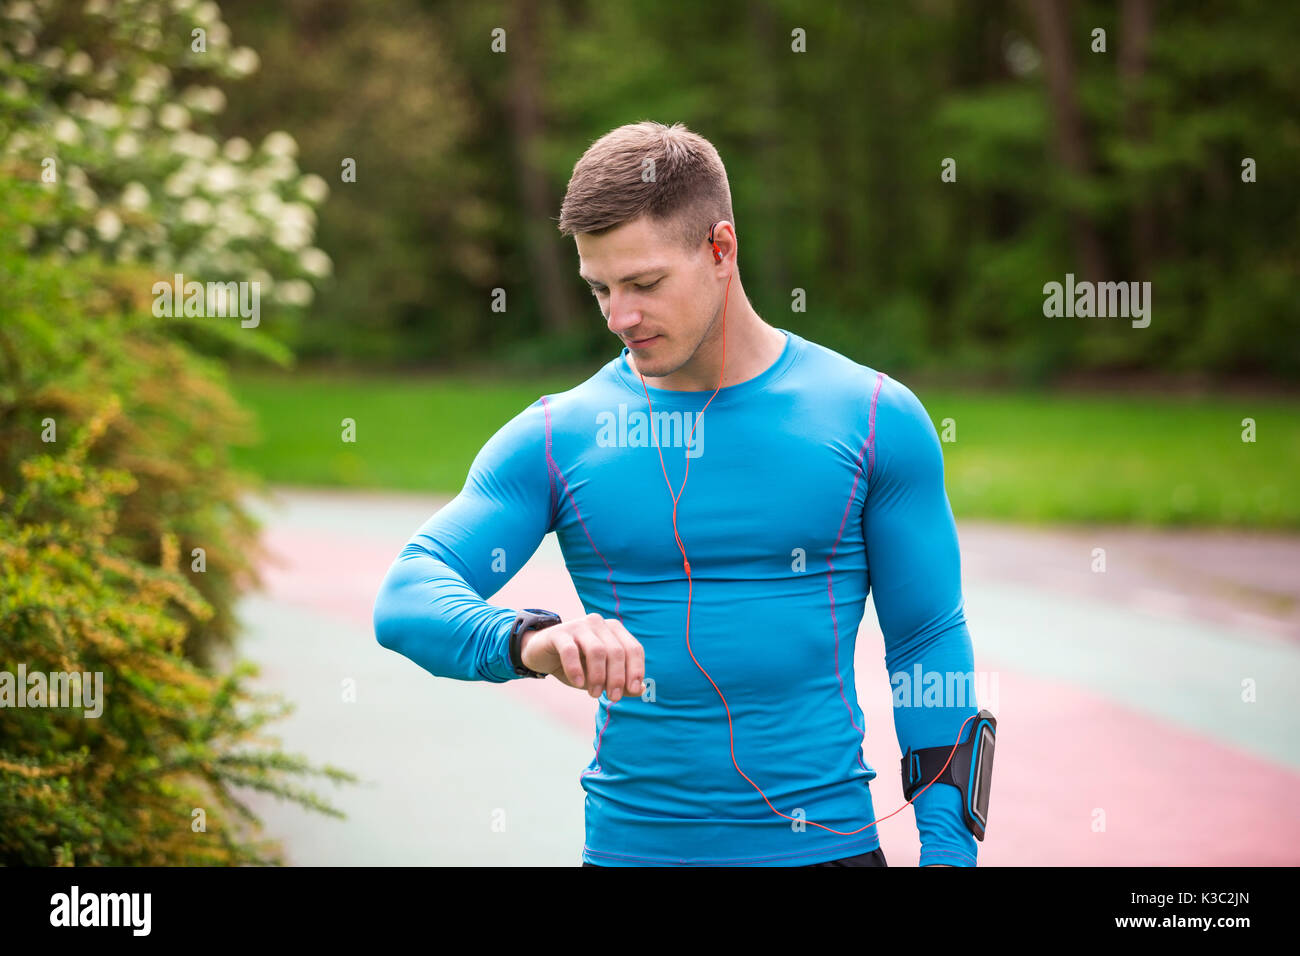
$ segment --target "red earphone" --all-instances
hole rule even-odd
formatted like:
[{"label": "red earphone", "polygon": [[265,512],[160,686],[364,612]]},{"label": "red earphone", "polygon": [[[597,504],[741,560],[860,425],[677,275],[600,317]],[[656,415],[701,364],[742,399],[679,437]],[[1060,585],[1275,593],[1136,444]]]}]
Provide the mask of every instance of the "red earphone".
[{"label": "red earphone", "polygon": [[708,240],[711,243],[716,263],[721,263],[723,258],[721,249],[714,239],[714,230],[718,223],[715,223],[710,229]]}]

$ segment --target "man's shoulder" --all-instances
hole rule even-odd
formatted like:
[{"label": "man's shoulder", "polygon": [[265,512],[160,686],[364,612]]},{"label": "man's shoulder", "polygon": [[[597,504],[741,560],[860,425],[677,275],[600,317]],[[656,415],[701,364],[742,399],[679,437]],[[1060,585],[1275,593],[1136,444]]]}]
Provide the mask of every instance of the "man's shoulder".
[{"label": "man's shoulder", "polygon": [[912,390],[888,372],[856,360],[834,349],[811,340],[804,339],[805,364],[803,372],[804,382],[811,382],[823,390],[841,392],[847,390],[856,398],[870,403],[873,409],[884,407],[897,410],[910,409],[917,400]]},{"label": "man's shoulder", "polygon": [[547,393],[539,397],[533,404],[549,416],[553,428],[578,420],[586,421],[597,411],[621,400],[627,401],[627,391],[620,381],[614,368],[614,363],[622,360],[620,356],[606,362],[583,381],[565,390]]},{"label": "man's shoulder", "polygon": [[529,480],[534,473],[545,475],[545,470],[537,471],[537,463],[550,455],[555,442],[584,429],[593,419],[594,410],[610,403],[612,374],[608,362],[584,381],[567,390],[539,395],[501,424],[485,442],[476,455],[471,468],[471,477],[495,474]]},{"label": "man's shoulder", "polygon": [[928,443],[934,431],[934,426],[926,407],[913,389],[890,373],[854,359],[826,346],[804,339],[804,354],[807,359],[803,375],[805,387],[817,389],[828,395],[835,394],[848,397],[864,412],[869,432],[878,449],[885,445]]}]

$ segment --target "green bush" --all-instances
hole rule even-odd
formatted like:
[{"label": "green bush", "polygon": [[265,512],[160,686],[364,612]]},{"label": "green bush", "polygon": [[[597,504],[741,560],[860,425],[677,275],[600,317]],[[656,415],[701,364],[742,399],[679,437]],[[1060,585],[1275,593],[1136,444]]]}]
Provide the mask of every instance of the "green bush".
[{"label": "green bush", "polygon": [[[256,526],[240,502],[250,486],[229,464],[229,445],[247,433],[249,423],[228,395],[220,368],[172,340],[172,320],[154,319],[146,305],[153,277],[81,258],[74,266],[25,254],[15,237],[23,220],[40,215],[42,187],[0,179],[0,656],[8,673],[100,673],[103,681],[103,714],[88,717],[83,707],[0,707],[0,864],[235,864],[277,862],[275,846],[255,836],[256,819],[236,795],[239,787],[270,792],[333,816],[339,811],[287,781],[293,775],[320,774],[337,781],[355,779],[334,767],[316,768],[280,751],[260,731],[287,708],[282,702],[250,692],[246,663],[220,675],[209,660],[236,631],[231,609],[236,592],[254,582]],[[195,548],[205,551],[206,568],[198,571]],[[202,808],[206,826],[199,830],[193,811]]]},{"label": "green bush", "polygon": [[66,429],[89,420],[107,393],[119,395],[124,410],[89,451],[91,463],[125,470],[135,478],[135,490],[122,498],[115,533],[122,551],[146,563],[158,563],[163,536],[174,535],[190,569],[201,550],[206,570],[191,575],[191,583],[216,612],[205,620],[187,620],[186,652],[199,663],[212,663],[216,651],[229,648],[238,626],[231,606],[237,591],[257,584],[255,565],[260,556],[255,523],[239,499],[255,479],[231,470],[229,448],[252,439],[252,420],[230,397],[221,365],[198,356],[175,338],[184,320],[153,318],[149,306],[153,277],[144,270],[105,266],[89,256],[71,264],[30,256],[16,245],[14,222],[43,201],[39,186],[0,181],[0,423],[0,487],[12,487],[22,461],[49,448],[48,437],[59,441]]}]

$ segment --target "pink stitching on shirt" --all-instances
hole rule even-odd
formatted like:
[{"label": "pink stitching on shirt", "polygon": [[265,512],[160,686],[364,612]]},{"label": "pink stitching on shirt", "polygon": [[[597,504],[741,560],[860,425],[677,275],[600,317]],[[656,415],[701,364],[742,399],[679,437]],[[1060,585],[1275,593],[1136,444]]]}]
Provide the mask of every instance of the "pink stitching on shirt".
[{"label": "pink stitching on shirt", "polygon": [[[833,575],[834,571],[833,558],[843,534],[846,522],[856,495],[856,487],[861,476],[863,455],[870,450],[872,463],[874,459],[874,438],[876,401],[883,378],[883,372],[878,372],[869,418],[869,434],[857,457],[854,478],[836,538],[828,558],[827,587],[835,641],[835,671],[842,700],[849,715],[851,725],[859,735],[860,740],[865,737],[865,730],[857,724],[845,693],[842,675],[839,665],[839,643],[838,624],[833,593]],[[862,759],[860,743],[857,755],[858,762],[864,771],[868,769]],[[868,466],[868,479],[871,474]]]},{"label": "pink stitching on shirt", "polygon": [[869,447],[869,453],[868,480],[870,480],[874,466],[875,456],[875,428],[877,400],[885,376],[884,372],[878,372],[876,385],[873,393],[869,419],[870,424],[868,441]]},{"label": "pink stitching on shirt", "polygon": [[552,451],[552,434],[551,413],[546,396],[541,396],[545,414],[545,444],[548,480],[550,491],[550,520],[553,527],[556,517],[557,492],[554,477]]}]

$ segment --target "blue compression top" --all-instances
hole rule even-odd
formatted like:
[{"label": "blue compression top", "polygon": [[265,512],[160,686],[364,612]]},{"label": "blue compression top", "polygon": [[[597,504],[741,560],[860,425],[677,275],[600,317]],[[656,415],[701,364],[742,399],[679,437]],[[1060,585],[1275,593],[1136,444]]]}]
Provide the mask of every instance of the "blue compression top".
[{"label": "blue compression top", "polygon": [[[873,593],[894,693],[894,726],[900,749],[953,745],[977,701],[915,696],[906,682],[922,674],[973,675],[973,651],[965,620],[956,527],[946,494],[939,437],[919,399],[902,383],[784,329],[787,344],[776,362],[757,377],[719,390],[693,391],[649,388],[653,417],[626,348],[584,383],[566,392],[541,397],[502,427],[477,454],[462,491],[416,532],[387,573],[373,610],[377,640],[439,677],[495,682],[514,680],[507,645],[516,610],[487,603],[553,530],[586,612],[620,620],[645,649],[646,693],[598,701],[592,759],[580,776],[586,795],[584,861],[605,865],[804,865],[865,853],[879,846],[869,782],[877,773],[863,758],[864,720],[854,681],[855,640],[869,590]],[[976,842],[962,821],[960,793],[952,786],[934,783],[912,802],[921,843],[920,864],[976,865]],[[672,493],[680,490],[688,459],[690,477],[679,501],[677,526],[693,577],[687,648],[687,580],[672,524]]]}]

